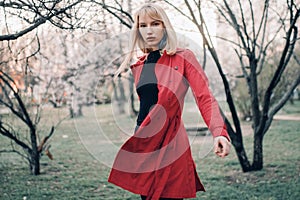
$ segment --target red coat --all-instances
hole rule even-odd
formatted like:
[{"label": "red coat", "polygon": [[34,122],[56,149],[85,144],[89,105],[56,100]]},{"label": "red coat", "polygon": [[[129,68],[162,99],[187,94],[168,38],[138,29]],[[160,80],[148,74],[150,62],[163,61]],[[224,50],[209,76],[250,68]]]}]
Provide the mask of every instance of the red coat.
[{"label": "red coat", "polygon": [[[167,55],[165,51],[156,64],[155,71],[159,91],[157,104],[153,107],[139,128],[131,138],[129,138],[121,148],[116,157],[108,181],[134,193],[143,195],[148,197],[148,199],[155,200],[161,197],[170,198],[191,198],[195,197],[197,191],[205,191],[196,172],[195,164],[192,158],[188,137],[181,118],[184,101],[185,96],[189,86],[191,87],[198,107],[204,120],[214,137],[221,136],[229,137],[217,103],[210,91],[208,85],[208,81],[200,65],[193,54],[190,50],[179,49],[175,55]],[[142,69],[144,57],[136,63],[130,66],[137,86]]]}]

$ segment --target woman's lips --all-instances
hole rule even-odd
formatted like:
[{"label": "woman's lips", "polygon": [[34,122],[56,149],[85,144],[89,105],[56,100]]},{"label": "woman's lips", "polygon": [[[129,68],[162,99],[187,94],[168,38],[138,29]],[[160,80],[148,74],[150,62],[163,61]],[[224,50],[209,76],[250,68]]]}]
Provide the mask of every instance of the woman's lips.
[{"label": "woman's lips", "polygon": [[147,39],[146,37],[147,41],[151,41],[155,40],[155,37],[147,37]]}]

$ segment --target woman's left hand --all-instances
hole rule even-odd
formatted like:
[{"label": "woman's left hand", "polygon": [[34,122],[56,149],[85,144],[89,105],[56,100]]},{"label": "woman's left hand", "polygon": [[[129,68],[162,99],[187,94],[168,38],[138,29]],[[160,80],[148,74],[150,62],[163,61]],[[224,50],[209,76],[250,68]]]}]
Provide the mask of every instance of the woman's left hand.
[{"label": "woman's left hand", "polygon": [[214,138],[214,151],[218,156],[223,158],[229,154],[230,150],[231,144],[226,137],[222,136],[219,136]]}]

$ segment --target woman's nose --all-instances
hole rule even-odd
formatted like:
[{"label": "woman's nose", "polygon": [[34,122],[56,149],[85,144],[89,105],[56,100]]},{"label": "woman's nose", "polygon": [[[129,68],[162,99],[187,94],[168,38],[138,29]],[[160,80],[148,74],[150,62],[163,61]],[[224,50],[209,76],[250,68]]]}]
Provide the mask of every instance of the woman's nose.
[{"label": "woman's nose", "polygon": [[153,33],[152,27],[148,27],[146,28],[146,32],[149,36],[150,35]]}]

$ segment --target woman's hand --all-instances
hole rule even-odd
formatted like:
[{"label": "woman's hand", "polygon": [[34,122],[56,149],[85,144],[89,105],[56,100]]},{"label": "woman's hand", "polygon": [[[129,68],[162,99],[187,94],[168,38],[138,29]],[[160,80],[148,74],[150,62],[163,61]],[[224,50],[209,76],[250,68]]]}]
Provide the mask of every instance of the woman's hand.
[{"label": "woman's hand", "polygon": [[218,156],[223,158],[229,154],[230,150],[231,144],[226,137],[222,136],[219,136],[214,138],[214,151]]}]

